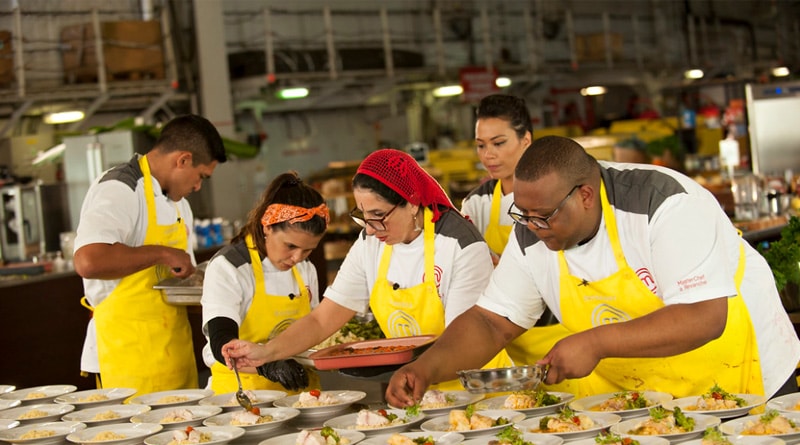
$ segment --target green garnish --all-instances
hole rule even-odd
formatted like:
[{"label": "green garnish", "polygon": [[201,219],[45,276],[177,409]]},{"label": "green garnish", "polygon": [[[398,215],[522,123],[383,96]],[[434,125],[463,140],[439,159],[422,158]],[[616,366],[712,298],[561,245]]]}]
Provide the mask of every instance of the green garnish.
[{"label": "green garnish", "polygon": [[657,406],[650,409],[649,412],[651,418],[656,421],[661,420],[665,418],[670,414],[667,410],[660,406]]},{"label": "green garnish", "polygon": [[474,404],[470,404],[466,406],[465,410],[465,414],[468,419],[471,418],[475,411],[475,407]]},{"label": "green garnish", "polygon": [[743,399],[721,388],[716,382],[703,396],[705,398],[712,398],[716,400],[731,400],[736,402],[737,406],[741,407],[746,405],[746,401]]},{"label": "green garnish", "polygon": [[398,418],[398,415],[393,413],[387,413],[384,417],[390,421],[390,422]]},{"label": "green garnish", "polygon": [[509,419],[501,416],[496,419],[494,423],[495,426],[506,425],[510,423],[511,423]]},{"label": "green garnish", "polygon": [[539,429],[543,431],[547,431],[548,430],[548,426],[549,420],[553,418],[550,416],[546,416],[539,420]]},{"label": "green garnish", "polygon": [[415,444],[422,445],[430,444],[433,445],[435,444],[435,440],[434,440],[433,436],[422,436],[412,439],[412,440]]},{"label": "green garnish", "polygon": [[415,403],[414,405],[409,406],[405,408],[405,414],[407,418],[410,417],[415,417],[419,415],[420,413],[420,407],[419,403]]},{"label": "green garnish", "polygon": [[[768,423],[780,416],[782,414],[778,410],[772,409],[768,409],[760,418],[761,423]],[[796,426],[795,422],[787,418],[787,421],[792,428],[795,428]]]},{"label": "green garnish", "polygon": [[695,424],[695,419],[688,417],[682,412],[680,408],[676,406],[673,413],[675,419],[676,425],[677,425],[683,428],[687,431],[691,431],[694,430]]},{"label": "green garnish", "polygon": [[539,389],[535,391],[526,390],[520,391],[519,390],[518,394],[526,395],[534,398],[535,402],[534,406],[538,407],[547,406],[553,405],[561,402],[561,397],[551,394],[546,391],[542,389]]},{"label": "green garnish", "polygon": [[614,397],[624,399],[624,409],[627,410],[647,408],[649,404],[648,400],[640,393],[637,391],[624,391],[616,394]]},{"label": "green garnish", "polygon": [[713,427],[709,427],[704,431],[703,438],[705,440],[710,441],[716,444],[732,444],[727,438],[724,434],[717,429]]},{"label": "green garnish", "polygon": [[566,406],[560,410],[558,417],[559,417],[564,420],[572,420],[576,415],[574,411],[570,408]]},{"label": "green garnish", "polygon": [[507,443],[511,445],[535,445],[531,442],[523,440],[523,435],[521,431],[512,426],[508,426],[495,435],[503,444]]},{"label": "green garnish", "polygon": [[595,437],[595,443],[602,445],[607,445],[619,443],[625,445],[640,445],[640,442],[637,440],[629,438],[625,438],[613,433],[609,432],[605,434],[601,433]]},{"label": "green garnish", "polygon": [[339,439],[338,435],[332,427],[326,426],[327,427],[323,427],[320,431],[321,436],[326,438],[331,437],[335,439],[338,444]]}]

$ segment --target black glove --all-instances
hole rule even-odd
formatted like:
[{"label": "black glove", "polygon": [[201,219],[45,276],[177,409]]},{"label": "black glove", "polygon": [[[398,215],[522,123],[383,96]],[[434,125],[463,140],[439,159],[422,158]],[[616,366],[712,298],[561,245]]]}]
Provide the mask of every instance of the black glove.
[{"label": "black glove", "polygon": [[258,374],[274,382],[280,383],[287,389],[294,391],[307,387],[309,383],[309,377],[304,367],[293,359],[289,359],[265,363],[257,368]]}]

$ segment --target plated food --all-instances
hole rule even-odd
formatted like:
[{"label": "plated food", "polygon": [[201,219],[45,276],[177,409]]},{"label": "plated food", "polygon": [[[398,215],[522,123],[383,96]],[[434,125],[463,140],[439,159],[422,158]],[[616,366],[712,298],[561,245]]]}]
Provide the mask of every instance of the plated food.
[{"label": "plated food", "polygon": [[419,409],[429,414],[467,406],[481,400],[485,396],[478,394],[473,394],[466,391],[453,391],[427,390],[424,394],[419,403]]},{"label": "plated food", "polygon": [[795,442],[800,440],[800,414],[782,412],[772,409],[768,409],[764,414],[747,416],[728,421],[719,426],[720,431],[727,435],[745,435],[750,436],[755,435],[762,436],[766,435],[780,438],[787,442]]},{"label": "plated food", "polygon": [[69,404],[73,405],[78,409],[82,409],[95,406],[115,404],[122,403],[123,400],[135,394],[137,390],[133,388],[102,388],[104,389],[87,390],[68,393],[57,397],[54,400],[55,403]]},{"label": "plated food", "polygon": [[128,422],[131,417],[142,414],[151,410],[150,406],[138,404],[121,404],[117,405],[103,405],[78,411],[74,411],[62,416],[62,420],[67,421],[74,421],[81,422],[90,427],[107,424],[116,423]]},{"label": "plated food", "polygon": [[699,396],[687,397],[664,402],[662,405],[667,409],[671,410],[677,407],[686,412],[693,412],[707,414],[723,419],[737,417],[745,414],[753,408],[766,402],[766,398],[760,395],[746,394],[734,394],[726,391],[717,385],[714,385],[705,393]]},{"label": "plated food", "polygon": [[286,434],[270,438],[260,442],[259,445],[354,445],[361,442],[365,437],[364,433],[358,431],[323,427],[322,429],[302,430],[296,433]]},{"label": "plated food", "polygon": [[49,403],[59,396],[76,391],[77,387],[73,385],[47,385],[43,386],[33,387],[28,388],[18,389],[0,394],[0,399],[5,400],[19,400],[23,405],[28,404],[40,404]]},{"label": "plated food", "polygon": [[553,434],[560,436],[567,441],[596,436],[601,430],[617,424],[621,419],[619,415],[610,413],[592,412],[577,413],[566,406],[556,413],[529,418],[517,423],[517,426],[527,432]]},{"label": "plated food", "polygon": [[635,437],[625,436],[609,432],[601,432],[594,436],[574,441],[569,443],[571,445],[668,445],[671,443],[667,439],[656,436],[641,436]]},{"label": "plated food", "polygon": [[15,408],[0,411],[0,418],[10,420],[18,421],[23,424],[49,422],[58,420],[64,415],[72,411],[76,408],[72,405],[58,404],[52,403],[50,404],[22,405]]},{"label": "plated food", "polygon": [[144,439],[145,445],[196,445],[200,444],[211,445],[223,445],[244,435],[245,431],[241,428],[224,426],[211,427],[207,426],[200,426],[196,427],[187,427],[183,429],[168,431],[164,431],[148,437]]},{"label": "plated food", "polygon": [[267,408],[260,408],[257,414],[242,410],[226,412],[207,418],[202,422],[206,426],[236,426],[244,429],[246,435],[259,435],[274,430],[283,426],[286,422],[299,416],[301,411],[292,408],[272,407]]},{"label": "plated food", "polygon": [[[561,392],[546,391],[542,389],[538,389],[534,391],[516,391],[511,394],[498,396],[483,400],[475,403],[476,409],[512,409],[524,413],[528,416],[542,415],[555,412],[574,399],[574,395],[569,393]],[[509,408],[514,405],[517,408]],[[519,396],[528,396],[523,398]]]},{"label": "plated food", "polygon": [[192,406],[176,406],[157,409],[144,412],[131,417],[130,421],[134,423],[153,423],[162,424],[165,430],[185,429],[188,426],[200,426],[205,419],[218,414],[222,412],[222,407],[210,406],[190,405]]},{"label": "plated food", "polygon": [[791,393],[771,399],[766,404],[766,409],[773,409],[784,412],[796,413],[800,413],[800,393]]},{"label": "plated food", "polygon": [[768,436],[745,436],[741,435],[735,436],[728,436],[724,434],[717,428],[707,428],[703,434],[702,438],[690,440],[691,441],[681,442],[685,445],[785,445],[785,441],[779,438]]},{"label": "plated food", "polygon": [[[287,396],[287,392],[275,390],[244,390],[245,394],[249,397],[253,406],[262,407],[271,407],[274,401]],[[242,408],[238,403],[235,396],[235,392],[220,394],[202,399],[198,402],[201,405],[219,406],[226,411],[238,410]]]},{"label": "plated food", "polygon": [[714,416],[682,412],[679,407],[672,411],[667,410],[660,406],[649,409],[649,416],[641,418],[628,419],[611,426],[610,430],[615,434],[637,436],[661,436],[673,442],[688,440],[696,437],[700,437],[707,428],[716,426],[720,424],[720,419]]},{"label": "plated food", "polygon": [[369,436],[382,433],[397,432],[407,430],[425,418],[425,413],[410,413],[405,410],[395,409],[386,409],[372,410],[362,409],[357,413],[353,413],[344,415],[327,420],[322,425],[340,429],[348,429],[360,431]]},{"label": "plated food", "polygon": [[463,442],[464,445],[560,445],[564,443],[564,439],[556,435],[539,434],[524,432],[512,426],[507,426],[494,435],[483,436],[474,438]]},{"label": "plated food", "polygon": [[458,433],[452,432],[438,432],[416,431],[399,432],[382,434],[367,438],[359,445],[455,445],[460,444],[464,441],[464,436]]},{"label": "plated food", "polygon": [[91,427],[72,433],[66,436],[66,440],[73,443],[80,444],[122,445],[142,443],[143,439],[162,430],[162,425],[158,424],[139,423],[135,424],[131,423],[121,423]]},{"label": "plated food", "polygon": [[299,410],[301,419],[305,421],[323,419],[327,419],[344,412],[347,411],[352,404],[361,400],[366,397],[366,393],[361,391],[335,390],[326,391],[314,390],[282,398],[274,401],[273,404],[276,407],[293,408]]},{"label": "plated food", "polygon": [[620,392],[596,395],[575,400],[569,403],[569,407],[574,410],[580,412],[594,411],[595,412],[607,412],[616,414],[623,418],[628,418],[640,416],[646,416],[649,409],[653,407],[658,406],[672,399],[672,395],[664,392],[648,391],[620,391]]},{"label": "plated food", "polygon": [[177,405],[189,405],[198,403],[201,400],[214,394],[213,391],[205,389],[185,389],[181,390],[176,390],[156,392],[137,396],[130,400],[131,403],[148,405],[154,408],[158,408]]},{"label": "plated food", "polygon": [[38,445],[53,444],[62,442],[67,435],[86,428],[85,424],[78,422],[62,422],[51,422],[32,424],[6,430],[0,430],[0,441],[4,441],[13,444],[34,444]]},{"label": "plated food", "polygon": [[498,432],[507,426],[523,420],[526,416],[518,411],[508,410],[475,410],[468,406],[466,410],[451,410],[448,416],[442,416],[433,418],[422,423],[419,427],[424,431],[457,432],[467,438],[471,438],[483,435],[490,435]]}]

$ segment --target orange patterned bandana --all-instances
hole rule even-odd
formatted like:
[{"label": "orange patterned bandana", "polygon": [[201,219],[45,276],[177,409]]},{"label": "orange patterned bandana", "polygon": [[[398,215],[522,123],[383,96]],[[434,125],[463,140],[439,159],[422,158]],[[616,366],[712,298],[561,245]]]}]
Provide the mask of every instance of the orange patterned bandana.
[{"label": "orange patterned bandana", "polygon": [[327,205],[324,203],[316,207],[312,208],[307,208],[298,206],[283,204],[272,204],[268,206],[261,220],[261,222],[264,228],[274,224],[288,221],[291,225],[297,222],[302,222],[310,220],[313,216],[317,215],[323,218],[328,225],[330,219]]}]

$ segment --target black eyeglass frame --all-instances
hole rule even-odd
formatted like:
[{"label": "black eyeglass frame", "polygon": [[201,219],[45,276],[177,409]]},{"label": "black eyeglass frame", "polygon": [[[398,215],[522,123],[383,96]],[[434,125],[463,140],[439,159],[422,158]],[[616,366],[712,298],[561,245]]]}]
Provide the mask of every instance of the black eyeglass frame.
[{"label": "black eyeglass frame", "polygon": [[575,191],[583,186],[585,184],[577,184],[570,191],[561,201],[558,205],[549,215],[545,217],[524,215],[520,213],[512,211],[514,204],[509,207],[507,214],[517,223],[528,225],[531,224],[539,229],[551,229],[550,220],[557,215]]},{"label": "black eyeglass frame", "polygon": [[[380,218],[374,219],[368,219],[363,217],[363,211],[356,206],[351,211],[349,214],[352,220],[362,228],[366,228],[367,225],[377,231],[386,231],[387,229],[384,222],[399,205],[399,203],[394,205],[391,209]],[[359,213],[362,216],[358,216]]]}]

